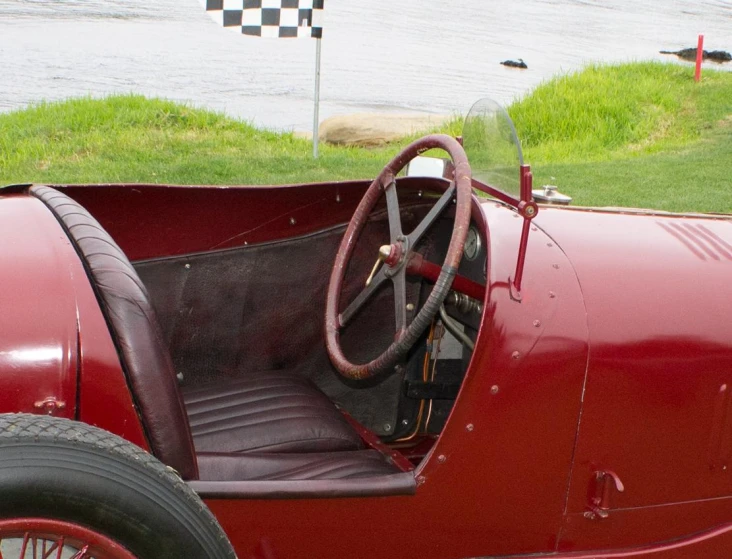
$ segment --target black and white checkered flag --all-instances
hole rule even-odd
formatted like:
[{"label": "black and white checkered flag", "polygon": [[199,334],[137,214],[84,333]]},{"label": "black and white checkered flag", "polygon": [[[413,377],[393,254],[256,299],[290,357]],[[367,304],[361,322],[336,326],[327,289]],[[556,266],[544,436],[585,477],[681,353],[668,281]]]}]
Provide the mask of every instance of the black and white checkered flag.
[{"label": "black and white checkered flag", "polygon": [[210,16],[223,27],[239,31],[245,35],[275,38],[322,38],[323,0],[201,0]]}]

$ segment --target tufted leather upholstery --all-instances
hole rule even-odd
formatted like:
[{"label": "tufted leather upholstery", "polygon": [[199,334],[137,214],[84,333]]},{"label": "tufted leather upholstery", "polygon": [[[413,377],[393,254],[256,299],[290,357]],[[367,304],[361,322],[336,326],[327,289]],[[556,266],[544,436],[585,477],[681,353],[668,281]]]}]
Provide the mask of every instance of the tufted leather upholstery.
[{"label": "tufted leather upholstery", "polygon": [[161,331],[145,287],[123,252],[101,226],[84,208],[64,194],[46,186],[33,186],[30,191],[50,208],[70,237],[87,271],[108,324],[133,392],[133,396],[142,416],[145,429],[154,454],[164,463],[174,468],[186,479],[196,479],[198,474],[193,443],[184,406],[169,353],[163,342]]},{"label": "tufted leather upholstery", "polygon": [[296,454],[262,453],[233,454],[205,453],[199,454],[200,479],[204,481],[230,480],[235,481],[274,480],[312,480],[357,479],[397,473],[400,471],[389,463],[381,453],[375,450],[350,451]]},{"label": "tufted leather upholstery", "polygon": [[188,413],[196,452],[309,452],[362,449],[361,439],[327,397],[304,378],[288,371],[265,371],[248,374],[245,378],[183,389],[183,396]]}]

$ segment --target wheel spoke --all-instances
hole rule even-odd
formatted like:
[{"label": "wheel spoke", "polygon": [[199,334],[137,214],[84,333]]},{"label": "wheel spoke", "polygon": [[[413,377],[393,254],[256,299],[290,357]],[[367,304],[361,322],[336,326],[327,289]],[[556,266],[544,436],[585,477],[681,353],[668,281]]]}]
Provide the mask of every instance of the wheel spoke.
[{"label": "wheel spoke", "polygon": [[65,535],[50,539],[46,536],[39,537],[31,532],[25,532],[22,539],[18,536],[14,538],[0,538],[0,559],[6,559],[9,552],[13,558],[22,559],[65,559],[92,559],[91,549],[88,543],[79,549],[75,546],[67,547]]},{"label": "wheel spoke", "polygon": [[339,328],[345,326],[352,318],[356,313],[374,293],[384,281],[386,279],[385,268],[383,267],[372,277],[370,284],[363,289],[359,294],[338,317]]},{"label": "wheel spoke", "polygon": [[424,218],[412,232],[408,236],[409,242],[409,246],[413,248],[436,219],[444,210],[450,202],[455,192],[455,184],[451,183],[450,187],[446,190],[434,206],[430,210]]},{"label": "wheel spoke", "polygon": [[83,526],[61,520],[37,518],[13,518],[9,519],[0,519],[0,559],[135,559],[133,555],[122,546],[101,533]]},{"label": "wheel spoke", "polygon": [[395,312],[395,320],[397,337],[401,336],[406,327],[406,289],[405,270],[403,267],[396,275],[391,278],[393,283],[394,290]]},{"label": "wheel spoke", "polygon": [[396,182],[392,181],[385,189],[387,206],[387,210],[390,232],[390,240],[392,244],[395,243],[402,234],[401,220],[397,193],[396,190]]},{"label": "wheel spoke", "polygon": [[62,536],[59,540],[53,543],[50,548],[47,549],[47,545],[50,543],[49,540],[44,539],[42,545],[41,559],[49,559],[54,551],[57,551],[57,559],[60,559],[63,548],[64,543],[64,539]]},{"label": "wheel spoke", "polygon": [[91,557],[89,554],[89,547],[90,546],[86,545],[69,559],[90,559]]},{"label": "wheel spoke", "polygon": [[64,537],[61,537],[51,548],[48,552],[46,557],[50,557],[53,551],[57,549],[56,559],[62,559],[62,554],[64,546]]}]

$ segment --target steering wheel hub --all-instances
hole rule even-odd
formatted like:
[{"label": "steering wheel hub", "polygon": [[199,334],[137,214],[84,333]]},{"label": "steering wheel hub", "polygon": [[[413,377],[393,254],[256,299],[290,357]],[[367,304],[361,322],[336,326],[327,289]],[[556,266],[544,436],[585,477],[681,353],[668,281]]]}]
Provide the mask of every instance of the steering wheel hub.
[{"label": "steering wheel hub", "polygon": [[394,244],[389,245],[389,254],[383,261],[385,265],[384,273],[389,277],[391,277],[397,273],[403,268],[406,261],[406,256],[409,251],[409,240],[405,235],[400,235]]}]

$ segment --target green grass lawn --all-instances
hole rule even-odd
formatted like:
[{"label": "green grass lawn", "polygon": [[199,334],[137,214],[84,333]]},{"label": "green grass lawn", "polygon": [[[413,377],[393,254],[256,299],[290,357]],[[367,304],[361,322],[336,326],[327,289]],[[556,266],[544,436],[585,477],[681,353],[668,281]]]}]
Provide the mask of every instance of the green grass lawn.
[{"label": "green grass lawn", "polygon": [[[693,69],[672,64],[634,63],[615,66],[595,66],[546,82],[508,109],[516,124],[526,161],[532,164],[536,187],[550,182],[574,198],[575,204],[647,207],[676,211],[732,212],[732,72],[704,71],[702,83],[693,82]],[[0,184],[18,182],[76,183],[117,182],[159,182],[189,184],[272,184],[373,177],[407,140],[377,149],[350,148],[321,145],[320,158],[314,161],[310,142],[291,135],[260,130],[224,116],[167,101],[128,95],[100,99],[75,99],[58,103],[47,103],[0,115]],[[441,131],[458,134],[461,120],[456,118]]]},{"label": "green grass lawn", "polygon": [[573,203],[583,205],[649,207],[674,211],[732,212],[732,72],[704,71],[701,83],[693,82],[693,68],[657,63],[637,63],[608,67],[589,67],[580,73],[554,79],[540,86],[524,99],[509,108],[523,145],[525,157],[532,165],[536,184],[555,184],[574,198]]}]

